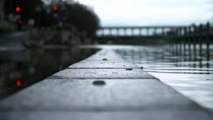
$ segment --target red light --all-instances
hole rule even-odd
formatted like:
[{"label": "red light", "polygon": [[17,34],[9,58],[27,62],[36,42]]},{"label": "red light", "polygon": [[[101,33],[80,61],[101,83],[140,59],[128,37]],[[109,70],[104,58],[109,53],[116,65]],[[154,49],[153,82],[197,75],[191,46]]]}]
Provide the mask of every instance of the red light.
[{"label": "red light", "polygon": [[53,6],[53,10],[56,11],[58,10],[58,6],[54,5],[56,6]]},{"label": "red light", "polygon": [[15,10],[17,11],[15,12],[20,12],[21,10],[22,9],[18,6],[18,8],[17,6]]},{"label": "red light", "polygon": [[19,80],[16,81],[16,86],[19,87],[21,86],[21,81]]}]

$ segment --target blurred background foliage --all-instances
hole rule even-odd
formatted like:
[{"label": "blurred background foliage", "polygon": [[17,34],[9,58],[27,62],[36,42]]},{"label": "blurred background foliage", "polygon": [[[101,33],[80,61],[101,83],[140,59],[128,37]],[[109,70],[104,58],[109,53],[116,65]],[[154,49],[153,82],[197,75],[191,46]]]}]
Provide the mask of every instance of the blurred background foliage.
[{"label": "blurred background foliage", "polygon": [[[42,0],[5,0],[3,4],[5,4],[3,6],[4,20],[15,25],[17,25],[21,24],[22,29],[28,29],[29,27],[29,22],[32,18],[34,20],[34,24],[33,27],[35,28],[48,27],[52,28],[53,27],[60,27],[60,29],[76,29],[76,30],[79,34],[83,32],[87,37],[93,37],[100,24],[100,20],[96,13],[90,8],[87,6],[77,2],[68,2],[62,1],[54,3],[49,4],[45,4]],[[20,10],[17,11],[17,7],[20,7]],[[55,10],[54,7],[58,7]]]}]

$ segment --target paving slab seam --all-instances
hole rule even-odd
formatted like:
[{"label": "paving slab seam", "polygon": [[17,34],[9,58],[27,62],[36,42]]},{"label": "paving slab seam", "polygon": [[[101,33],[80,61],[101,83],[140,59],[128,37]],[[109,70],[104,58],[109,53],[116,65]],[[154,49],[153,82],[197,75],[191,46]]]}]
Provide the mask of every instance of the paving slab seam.
[{"label": "paving slab seam", "polygon": [[99,108],[85,108],[83,107],[81,108],[77,107],[79,108],[69,109],[59,109],[53,108],[37,110],[35,109],[8,109],[0,110],[0,114],[2,112],[146,112],[151,111],[149,112],[154,111],[176,111],[176,112],[180,111],[184,112],[182,111],[188,111],[192,112],[199,111],[203,111],[198,109],[193,110],[189,109],[172,109],[168,108],[164,109],[163,110],[159,108],[160,109],[154,109],[156,108],[150,109],[145,109],[138,107],[140,108],[130,108],[126,107],[125,109],[125,107],[121,108],[105,108],[107,109]]},{"label": "paving slab seam", "polygon": [[[124,70],[129,69],[127,68],[66,68],[69,69],[119,69],[117,70],[122,69],[126,69]],[[140,68],[135,68],[133,69],[137,69],[144,70]],[[130,69],[132,69],[132,68],[128,68]]]},{"label": "paving slab seam", "polygon": [[154,79],[160,81],[159,79],[151,78],[106,78],[104,77],[100,78],[102,77],[98,78],[66,78],[51,76],[53,77],[49,77],[45,79],[51,79],[55,80],[53,79],[58,80],[68,80],[68,79],[72,81],[77,80],[91,80],[89,79],[102,80],[106,79],[109,80],[116,80],[114,79],[119,80],[126,80],[124,79],[131,81],[135,81],[135,79],[142,80],[150,80]]}]

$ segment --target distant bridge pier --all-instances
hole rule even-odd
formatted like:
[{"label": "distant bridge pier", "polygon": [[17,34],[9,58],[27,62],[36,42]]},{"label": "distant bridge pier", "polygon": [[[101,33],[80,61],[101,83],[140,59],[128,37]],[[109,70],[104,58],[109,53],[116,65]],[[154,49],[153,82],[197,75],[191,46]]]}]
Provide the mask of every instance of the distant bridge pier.
[{"label": "distant bridge pier", "polygon": [[[198,38],[199,44],[199,51],[201,57],[202,55],[202,37],[200,37]],[[203,29],[203,25],[200,25],[199,28],[200,29],[202,30]]]},{"label": "distant bridge pier", "polygon": [[149,36],[150,35],[149,32],[150,31],[149,28],[146,28],[147,34],[145,35]]}]

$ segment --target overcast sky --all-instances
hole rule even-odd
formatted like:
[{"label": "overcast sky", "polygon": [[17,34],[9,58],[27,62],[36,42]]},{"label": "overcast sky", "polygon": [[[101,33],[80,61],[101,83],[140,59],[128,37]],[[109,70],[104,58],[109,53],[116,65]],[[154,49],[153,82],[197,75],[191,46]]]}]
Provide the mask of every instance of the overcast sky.
[{"label": "overcast sky", "polygon": [[210,4],[212,0],[76,0],[93,8],[96,13],[97,13],[101,20],[101,25],[105,26],[114,25],[163,25],[161,24],[178,25],[196,23],[205,22],[211,18],[213,17],[213,12],[211,12],[212,8],[213,4]]}]

